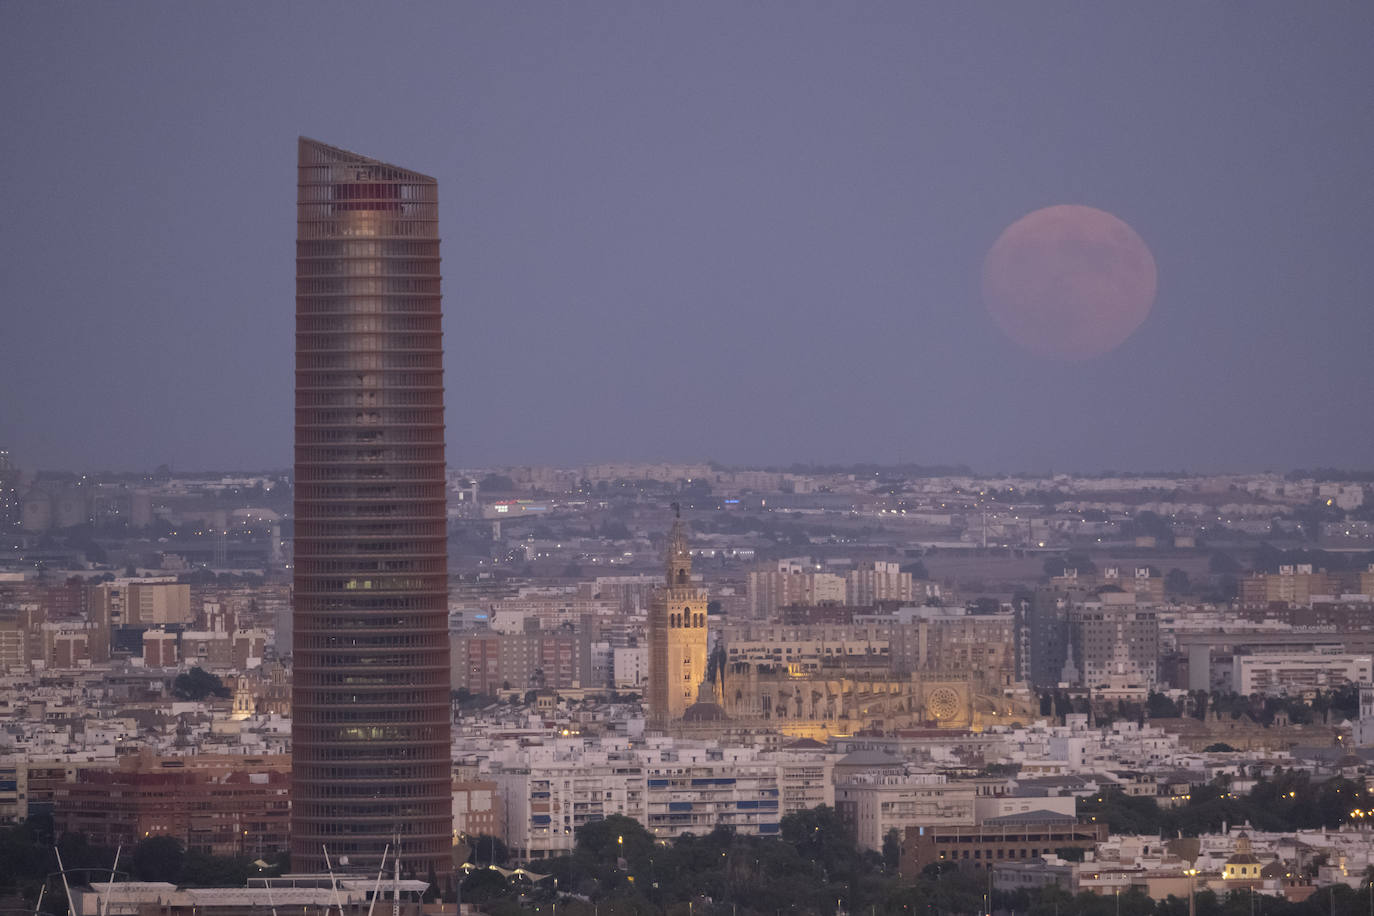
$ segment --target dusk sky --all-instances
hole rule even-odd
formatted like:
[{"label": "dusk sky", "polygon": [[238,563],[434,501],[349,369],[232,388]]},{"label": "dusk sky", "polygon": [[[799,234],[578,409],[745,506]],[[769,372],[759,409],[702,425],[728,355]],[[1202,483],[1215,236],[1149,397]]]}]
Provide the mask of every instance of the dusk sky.
[{"label": "dusk sky", "polygon": [[[291,465],[296,136],[305,135],[438,178],[444,274],[448,457],[451,466],[713,459],[728,464],[874,461],[967,464],[980,471],[1241,470],[1374,466],[1374,3],[375,3],[10,3],[0,4],[0,443],[23,469],[280,469]],[[1159,292],[1140,329],[1107,355],[1074,362],[1034,355],[1004,336],[982,303],[981,264],[1003,229],[1029,212],[1059,203],[1093,206],[1126,221],[1154,254]]]}]

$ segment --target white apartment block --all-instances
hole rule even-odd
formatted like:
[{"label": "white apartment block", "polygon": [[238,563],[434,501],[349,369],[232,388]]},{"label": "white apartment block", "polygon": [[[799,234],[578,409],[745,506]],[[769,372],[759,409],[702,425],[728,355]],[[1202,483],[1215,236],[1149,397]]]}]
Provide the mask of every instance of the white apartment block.
[{"label": "white apartment block", "polygon": [[1270,694],[1297,694],[1316,689],[1329,689],[1352,683],[1359,684],[1374,683],[1374,658],[1369,655],[1311,653],[1264,653],[1249,655],[1236,655],[1233,660],[1233,683],[1237,692],[1243,695],[1255,693]]},{"label": "white apartment block", "polygon": [[645,767],[647,790],[647,827],[658,840],[674,840],[688,833],[699,835],[709,833],[718,826],[728,826],[741,835],[777,835],[782,814],[777,764],[749,748],[693,747],[678,745],[649,755]]},{"label": "white apartment block", "polygon": [[881,851],[884,836],[893,828],[903,835],[908,827],[945,827],[972,826],[976,823],[975,804],[978,789],[972,784],[950,783],[944,775],[931,773],[908,773],[900,775],[873,772],[853,774],[838,782],[835,788],[835,806],[840,815],[852,826],[859,848]]},{"label": "white apartment block", "polygon": [[1088,727],[1086,714],[1069,715],[1067,725],[1051,725],[1042,720],[1029,726],[993,731],[1001,738],[999,750],[988,752],[988,759],[998,762],[1019,764],[1023,775],[1031,773],[1071,774],[1088,776],[1124,769],[1158,770],[1182,768],[1191,754],[1180,744],[1179,737],[1151,724],[1141,726],[1131,721],[1119,721],[1104,729]]},{"label": "white apartment block", "polygon": [[644,771],[637,754],[629,749],[627,742],[607,741],[596,744],[578,739],[558,739],[546,745],[508,748],[493,757],[491,779],[497,784],[504,810],[503,839],[518,858],[544,858],[568,853],[574,848],[576,827],[613,815],[622,815],[646,822]]},{"label": "white apartment block", "polygon": [[701,835],[723,825],[747,835],[776,835],[783,815],[835,801],[832,779],[834,754],[826,750],[788,749],[766,750],[660,737],[643,742],[620,738],[558,738],[541,745],[525,746],[513,742],[492,752],[490,779],[495,783],[502,802],[502,838],[517,857],[535,859],[564,854],[574,847],[577,828],[615,814],[637,820],[665,842],[689,833]]},{"label": "white apartment block", "polygon": [[639,691],[643,689],[648,670],[648,646],[613,649],[613,681],[615,689]]}]

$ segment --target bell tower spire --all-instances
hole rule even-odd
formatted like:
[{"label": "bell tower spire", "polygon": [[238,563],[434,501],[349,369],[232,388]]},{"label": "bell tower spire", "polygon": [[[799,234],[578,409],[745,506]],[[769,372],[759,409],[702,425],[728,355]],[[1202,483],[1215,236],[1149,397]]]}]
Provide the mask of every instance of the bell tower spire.
[{"label": "bell tower spire", "polygon": [[672,505],[674,513],[674,521],[671,531],[665,556],[665,564],[666,582],[669,587],[690,587],[692,574],[690,549],[680,514],[680,504],[675,501]]}]

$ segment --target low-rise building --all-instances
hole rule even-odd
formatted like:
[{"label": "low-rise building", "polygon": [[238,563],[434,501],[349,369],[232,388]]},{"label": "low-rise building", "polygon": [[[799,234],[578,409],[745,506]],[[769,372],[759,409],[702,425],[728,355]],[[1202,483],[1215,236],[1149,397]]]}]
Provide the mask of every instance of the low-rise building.
[{"label": "low-rise building", "polygon": [[1091,821],[1084,823],[1073,815],[1046,810],[1028,812],[984,819],[975,825],[952,825],[914,826],[906,828],[902,845],[901,872],[904,876],[918,875],[926,866],[939,862],[952,862],[964,870],[992,870],[994,866],[1012,862],[1025,863],[1035,859],[1058,854],[1064,849],[1092,850],[1107,837],[1107,824]]}]

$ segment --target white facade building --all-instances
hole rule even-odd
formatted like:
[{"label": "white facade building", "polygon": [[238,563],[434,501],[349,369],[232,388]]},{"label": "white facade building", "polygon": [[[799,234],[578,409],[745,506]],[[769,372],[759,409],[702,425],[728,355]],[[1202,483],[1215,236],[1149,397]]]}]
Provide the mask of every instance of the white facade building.
[{"label": "white facade building", "polygon": [[1233,660],[1233,683],[1237,692],[1247,696],[1254,693],[1271,694],[1301,693],[1317,689],[1329,689],[1351,683],[1360,684],[1374,683],[1374,656],[1313,652],[1309,653],[1264,653],[1249,655],[1236,655]]}]

